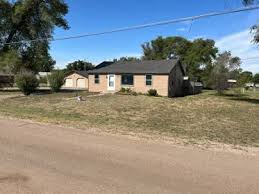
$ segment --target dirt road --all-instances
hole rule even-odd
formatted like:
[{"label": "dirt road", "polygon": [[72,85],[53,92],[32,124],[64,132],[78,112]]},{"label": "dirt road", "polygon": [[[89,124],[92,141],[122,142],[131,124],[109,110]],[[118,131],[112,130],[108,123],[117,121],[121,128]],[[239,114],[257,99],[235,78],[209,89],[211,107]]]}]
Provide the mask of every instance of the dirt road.
[{"label": "dirt road", "polygon": [[134,140],[123,137],[118,137],[106,135],[97,135],[85,132],[80,130],[35,124],[24,122],[4,119],[0,119],[0,193],[63,193],[176,193],[259,193],[259,157],[229,153],[206,151],[195,149],[175,147],[175,146],[163,143]]}]

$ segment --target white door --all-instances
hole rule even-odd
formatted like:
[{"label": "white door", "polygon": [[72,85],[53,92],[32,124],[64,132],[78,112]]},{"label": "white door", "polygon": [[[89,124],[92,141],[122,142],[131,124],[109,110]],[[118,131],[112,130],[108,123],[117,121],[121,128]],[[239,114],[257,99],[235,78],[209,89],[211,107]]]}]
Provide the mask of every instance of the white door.
[{"label": "white door", "polygon": [[67,78],[65,81],[65,87],[72,88],[73,86],[73,80],[71,78]]},{"label": "white door", "polygon": [[86,88],[86,83],[85,79],[80,78],[78,79],[77,80],[77,88]]},{"label": "white door", "polygon": [[115,75],[114,74],[110,74],[109,76],[108,74],[108,90],[110,91],[114,91],[115,89]]}]

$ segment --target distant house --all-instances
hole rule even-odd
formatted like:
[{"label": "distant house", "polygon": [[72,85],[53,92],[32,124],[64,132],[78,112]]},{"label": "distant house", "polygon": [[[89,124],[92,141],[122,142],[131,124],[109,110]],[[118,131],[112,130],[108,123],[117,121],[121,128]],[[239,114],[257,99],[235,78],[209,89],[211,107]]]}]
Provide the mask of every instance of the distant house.
[{"label": "distant house", "polygon": [[88,71],[88,77],[89,81],[88,86],[90,92],[116,92],[123,88],[131,88],[134,92],[147,93],[151,89],[156,89],[159,95],[172,97],[177,96],[185,96],[184,85],[185,67],[181,64],[179,60],[152,60],[150,61],[136,61],[118,62]]},{"label": "distant house", "polygon": [[246,82],[245,87],[250,87],[250,88],[254,87],[254,83],[247,83]]},{"label": "distant house", "polygon": [[39,72],[37,76],[40,77],[47,77],[52,74],[51,73],[51,72]]},{"label": "distant house", "polygon": [[88,75],[87,71],[74,71],[72,72],[65,77],[65,83],[63,87],[65,88],[72,89],[88,89]]},{"label": "distant house", "polygon": [[228,88],[232,88],[236,86],[237,84],[237,80],[233,79],[229,79],[227,80]]},{"label": "distant house", "polygon": [[14,75],[10,74],[8,74],[0,73],[0,88],[9,87],[13,87],[14,83]]}]

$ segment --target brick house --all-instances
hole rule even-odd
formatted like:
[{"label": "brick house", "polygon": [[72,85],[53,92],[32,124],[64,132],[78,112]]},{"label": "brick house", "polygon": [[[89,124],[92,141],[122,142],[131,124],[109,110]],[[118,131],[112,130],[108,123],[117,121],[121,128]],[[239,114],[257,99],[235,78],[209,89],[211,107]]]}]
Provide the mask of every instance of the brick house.
[{"label": "brick house", "polygon": [[179,96],[184,96],[184,83],[185,69],[179,60],[152,60],[148,61],[141,61],[119,62],[113,63],[104,67],[88,71],[88,88],[90,92],[116,92],[123,88],[131,88],[134,92],[147,93],[149,89],[156,89],[159,95],[164,96],[172,97]]}]

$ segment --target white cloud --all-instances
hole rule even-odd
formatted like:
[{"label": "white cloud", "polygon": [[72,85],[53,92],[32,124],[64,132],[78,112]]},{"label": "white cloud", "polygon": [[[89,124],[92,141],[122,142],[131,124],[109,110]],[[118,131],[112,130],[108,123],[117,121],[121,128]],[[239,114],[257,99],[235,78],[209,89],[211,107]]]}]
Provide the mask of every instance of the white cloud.
[{"label": "white cloud", "polygon": [[[251,35],[250,30],[243,30],[245,31],[238,32],[221,38],[216,41],[216,46],[219,48],[221,52],[226,51],[231,51],[232,54],[241,58],[241,59],[245,59],[255,57],[259,57],[259,48],[252,42],[253,38],[252,33]],[[251,71],[255,73],[255,72],[259,72],[259,59],[253,59],[249,60],[243,60],[242,63],[241,67],[245,70]]]}]

